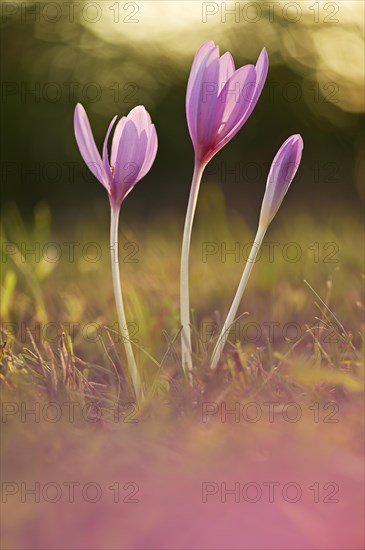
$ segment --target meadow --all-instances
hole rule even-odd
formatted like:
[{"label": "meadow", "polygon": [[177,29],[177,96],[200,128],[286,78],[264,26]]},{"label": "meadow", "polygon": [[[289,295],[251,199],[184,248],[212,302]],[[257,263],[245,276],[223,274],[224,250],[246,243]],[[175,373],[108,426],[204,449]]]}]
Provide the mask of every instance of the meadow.
[{"label": "meadow", "polygon": [[[349,218],[332,224],[306,216],[281,217],[268,233],[218,370],[209,370],[209,358],[220,325],[232,299],[254,232],[237,211],[227,211],[221,187],[212,183],[202,188],[191,251],[191,302],[193,309],[193,386],[188,385],[180,363],[178,285],[182,220],[171,215],[141,225],[130,219],[122,223],[120,247],[121,271],[130,333],[145,394],[143,402],[135,404],[126,366],[122,339],[118,331],[111,278],[106,208],[92,206],[92,219],[79,218],[61,230],[54,227],[51,210],[45,202],[36,206],[33,217],[24,221],[15,205],[8,205],[2,216],[2,344],[1,361],[3,460],[4,543],[11,548],[361,548],[363,408],[363,318],[360,222]],[[283,492],[288,483],[301,492],[299,498]],[[261,493],[259,499],[244,491],[247,482]],[[267,493],[270,482],[279,492]],[[16,518],[21,513],[21,528]]]},{"label": "meadow", "polygon": [[[1,5],[2,40],[7,46],[1,68],[3,137],[1,163],[0,280],[1,498],[1,547],[10,550],[356,550],[364,549],[364,249],[363,216],[364,11],[362,2],[200,2],[191,0],[119,2],[6,2]],[[231,306],[261,218],[256,243],[267,230],[238,310]],[[115,243],[119,207],[119,267],[125,310],[120,296],[115,251],[109,242],[110,216],[112,210],[111,240]],[[227,316],[232,323],[222,354],[219,337]],[[189,256],[189,237],[203,168]]]},{"label": "meadow", "polygon": [[[237,321],[231,331],[230,343],[221,362],[218,375],[232,385],[243,383],[245,388],[274,371],[281,376],[294,360],[310,357],[312,364],[308,374],[308,383],[314,383],[323,376],[349,390],[358,386],[355,379],[360,375],[363,329],[361,223],[355,219],[341,220],[332,226],[307,216],[281,219],[268,232],[241,307]],[[86,372],[91,384],[100,383],[110,392],[118,376],[118,390],[122,399],[128,397],[128,377],[125,369],[121,337],[118,333],[111,281],[107,212],[99,207],[92,224],[82,219],[58,233],[53,231],[50,208],[41,202],[35,210],[33,219],[24,222],[14,205],[5,209],[2,228],[2,327],[5,342],[3,383],[14,377],[15,389],[21,382],[22,376],[35,374],[27,360],[37,364],[25,350],[40,355],[54,353],[54,377],[62,379],[60,346],[72,356],[72,364],[79,360],[79,370]],[[181,220],[172,216],[153,220],[142,226],[130,219],[124,226],[122,217],[120,250],[122,283],[125,289],[128,326],[147,394],[152,400],[157,391],[169,392],[171,385],[183,385],[179,360],[179,334],[178,285]],[[196,382],[202,389],[215,378],[207,369],[211,351],[234,293],[254,236],[252,230],[236,211],[227,213],[221,188],[217,185],[208,185],[202,192],[193,238],[191,257],[191,300],[193,312],[194,364],[196,368]],[[13,373],[10,367],[10,356],[18,363]],[[43,378],[47,370],[37,373]],[[213,214],[215,223],[209,223]]]}]

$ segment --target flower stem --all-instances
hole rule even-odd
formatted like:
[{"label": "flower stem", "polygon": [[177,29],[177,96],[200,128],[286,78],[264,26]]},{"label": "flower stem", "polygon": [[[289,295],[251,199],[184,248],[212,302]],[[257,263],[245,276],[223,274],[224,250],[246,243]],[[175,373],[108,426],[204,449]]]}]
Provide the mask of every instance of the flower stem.
[{"label": "flower stem", "polygon": [[113,283],[116,306],[118,316],[119,326],[123,339],[127,360],[129,372],[137,401],[139,402],[142,397],[142,391],[140,379],[132,348],[125,313],[121,287],[119,267],[118,246],[118,227],[120,207],[112,207],[111,212],[110,240],[111,248],[111,262]]},{"label": "flower stem", "polygon": [[182,330],[181,335],[182,363],[185,374],[192,371],[192,359],[191,355],[192,351],[191,342],[190,317],[189,288],[189,256],[191,236],[193,222],[201,180],[205,165],[196,161],[194,166],[194,170],[191,188],[185,222],[183,237],[181,259],[180,286],[180,310]]},{"label": "flower stem", "polygon": [[211,370],[216,368],[229,334],[230,329],[236,317],[237,311],[241,302],[243,294],[245,289],[258,252],[267,229],[268,228],[259,226],[258,230],[247,261],[235,296],[225,322],[218,339],[213,352],[211,362]]}]

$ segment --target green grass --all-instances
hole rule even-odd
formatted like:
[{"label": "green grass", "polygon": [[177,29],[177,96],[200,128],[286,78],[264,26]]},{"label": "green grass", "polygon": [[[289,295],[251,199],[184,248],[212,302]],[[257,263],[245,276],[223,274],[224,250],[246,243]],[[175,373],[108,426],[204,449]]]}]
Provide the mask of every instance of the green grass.
[{"label": "green grass", "polygon": [[[0,376],[2,421],[2,480],[18,488],[77,482],[75,502],[70,504],[63,492],[58,504],[18,493],[3,497],[3,545],[7,548],[222,548],[293,548],[293,542],[303,548],[362,548],[363,486],[363,281],[360,249],[361,223],[348,217],[332,227],[308,217],[275,220],[265,242],[278,242],[280,251],[286,243],[296,241],[303,255],[295,264],[276,253],[271,263],[266,254],[255,266],[240,309],[240,334],[232,334],[216,372],[209,370],[209,359],[216,337],[203,338],[205,322],[222,324],[235,292],[244,264],[229,256],[224,263],[218,253],[202,262],[202,243],[225,243],[228,249],[251,242],[255,228],[249,228],[236,212],[226,212],[221,192],[213,186],[202,193],[194,230],[191,254],[191,303],[193,307],[194,378],[192,388],[183,377],[179,357],[179,269],[182,221],[172,216],[143,224],[121,222],[121,256],[138,249],[137,262],[120,264],[128,320],[132,323],[135,352],[145,391],[145,400],[136,407],[130,385],[123,346],[117,331],[109,255],[107,208],[90,220],[85,217],[60,230],[53,226],[51,213],[44,203],[36,209],[33,221],[25,223],[13,205],[4,210],[1,235],[3,253],[8,241],[20,244],[2,257],[1,302],[2,335]],[[235,483],[300,483],[304,499],[292,505],[279,498],[273,504],[221,502],[218,495],[208,505],[201,502],[202,482],[208,481],[233,487]],[[81,242],[72,263],[65,254],[55,263],[22,254],[20,242],[29,248],[51,242],[62,243]],[[130,486],[138,487],[138,504],[114,503],[110,488],[119,485],[123,499]],[[103,500],[92,505],[81,496],[81,488],[92,481],[102,488]],[[79,253],[84,243],[97,242],[103,254],[99,262],[89,262]],[[337,243],[336,263],[324,262],[325,243]],[[283,414],[293,403],[301,412],[300,420],[292,424]],[[249,403],[264,413],[258,423],[247,420]],[[338,504],[327,504],[324,498],[334,486],[338,492]],[[288,322],[302,329],[300,336],[282,332]],[[254,341],[248,327],[261,327],[262,335]],[[222,417],[222,410],[236,410],[239,405],[240,416]],[[320,503],[314,502],[311,488],[320,487]],[[267,323],[276,323],[274,338],[270,336]],[[267,404],[274,405],[274,418],[269,420]],[[215,413],[204,418],[205,407],[213,407]],[[72,332],[69,323],[78,323]]]},{"label": "green grass", "polygon": [[[227,213],[220,188],[211,185],[202,192],[194,230],[190,262],[191,305],[193,309],[194,389],[190,391],[182,376],[179,355],[179,269],[182,220],[170,216],[142,226],[136,222],[128,226],[121,220],[121,276],[131,337],[149,403],[162,394],[188,407],[197,401],[197,389],[201,399],[212,391],[219,395],[223,391],[239,395],[249,392],[274,392],[278,384],[284,386],[283,395],[323,392],[333,396],[361,392],[363,335],[362,270],[361,243],[352,237],[362,235],[360,221],[347,218],[332,228],[307,216],[287,220],[279,215],[268,232],[261,257],[254,269],[240,309],[238,332],[232,334],[217,373],[212,374],[207,367],[216,336],[209,337],[207,326],[212,323],[222,324],[236,289],[244,264],[243,256],[254,236],[253,231],[235,211]],[[1,309],[3,345],[1,375],[2,384],[10,392],[43,392],[45,396],[68,393],[87,399],[125,402],[133,398],[128,378],[122,342],[118,334],[111,278],[108,236],[108,220],[102,214],[95,224],[84,218],[61,230],[52,228],[52,216],[46,204],[40,204],[34,212],[34,220],[26,224],[13,204],[4,209],[2,227],[2,298]],[[224,260],[224,247],[238,250],[240,258],[228,253]],[[51,242],[58,243],[58,261],[48,261],[56,256]],[[76,242],[74,258],[66,242]],[[88,259],[81,252],[87,243],[98,243],[88,246]],[[206,242],[214,254],[203,256]],[[38,246],[39,256],[25,252]],[[291,261],[299,251],[298,261]],[[97,252],[101,257],[93,262]]]}]

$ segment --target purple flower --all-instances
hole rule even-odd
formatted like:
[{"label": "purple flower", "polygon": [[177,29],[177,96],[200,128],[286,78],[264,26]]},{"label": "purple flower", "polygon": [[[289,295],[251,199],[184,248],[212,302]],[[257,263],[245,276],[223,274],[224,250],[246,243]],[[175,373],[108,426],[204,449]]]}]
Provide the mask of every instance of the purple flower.
[{"label": "purple flower", "polygon": [[212,355],[211,364],[212,369],[216,368],[228,337],[229,331],[235,320],[239,306],[259,250],[268,227],[278,210],[289,187],[298,169],[301,159],[303,146],[303,142],[301,136],[297,134],[289,137],[281,147],[275,157],[271,166],[267,181],[266,189],[263,200],[260,217],[258,230],[239,284],[237,291],[215,347]]},{"label": "purple flower", "polygon": [[265,47],[262,51],[256,65],[247,65],[236,70],[232,56],[228,51],[220,58],[219,49],[212,40],[201,45],[194,59],[189,78],[186,96],[186,111],[189,130],[195,153],[194,171],[184,229],[181,260],[180,289],[182,360],[183,367],[186,372],[192,370],[190,322],[189,287],[188,266],[191,234],[198,195],[203,172],[207,164],[220,149],[233,138],[247,120],[254,108],[260,95],[266,79],[268,68],[268,59]]},{"label": "purple flower", "polygon": [[267,181],[266,189],[262,205],[259,223],[260,227],[267,227],[271,222],[278,210],[289,187],[298,169],[301,159],[303,147],[303,141],[300,135],[296,134],[289,137],[280,148],[273,161],[270,170]]},{"label": "purple flower", "polygon": [[266,79],[268,68],[268,57],[264,47],[255,65],[246,65],[236,70],[232,56],[228,51],[220,58],[219,53],[219,47],[212,41],[208,41],[201,46],[196,55],[193,62],[188,83],[186,98],[186,108],[188,127],[193,144],[197,161],[205,164],[227,143],[235,136],[251,114],[257,102],[263,88]]},{"label": "purple flower", "polygon": [[104,186],[107,190],[112,208],[120,206],[122,202],[138,181],[142,179],[151,168],[157,152],[157,134],[149,114],[143,106],[138,106],[131,110],[127,117],[122,117],[115,127],[111,148],[111,155],[109,161],[108,146],[108,140],[117,117],[116,115],[110,124],[105,137],[103,148],[102,159],[96,146],[88,118],[85,109],[80,103],[76,105],[74,117],[74,125],[76,140],[83,159],[93,174]]},{"label": "purple flower", "polygon": [[138,402],[143,396],[143,389],[139,373],[134,356],[127,323],[120,280],[118,252],[118,228],[120,207],[124,199],[139,180],[143,178],[150,169],[157,153],[157,136],[155,128],[148,113],[143,106],[137,106],[126,117],[122,117],[115,128],[111,148],[110,161],[108,151],[108,140],[116,120],[117,116],[111,121],[104,140],[102,157],[97,149],[87,115],[82,105],[77,103],[74,115],[74,127],[76,139],[81,155],[91,171],[107,190],[111,208],[110,242],[112,274],[115,298],[120,330],[123,337],[130,377]]}]

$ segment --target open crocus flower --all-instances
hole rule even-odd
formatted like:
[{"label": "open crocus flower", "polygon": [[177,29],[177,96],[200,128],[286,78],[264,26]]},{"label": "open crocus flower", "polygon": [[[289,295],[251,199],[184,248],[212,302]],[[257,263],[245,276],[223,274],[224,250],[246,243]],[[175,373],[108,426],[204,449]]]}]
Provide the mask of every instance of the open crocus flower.
[{"label": "open crocus flower", "polygon": [[212,355],[211,368],[215,370],[228,337],[230,329],[236,319],[236,315],[253,266],[267,229],[277,212],[290,185],[298,169],[301,159],[303,147],[303,141],[300,135],[296,134],[288,138],[281,147],[273,160],[269,173],[261,210],[258,230],[244,270],[234,299]]},{"label": "open crocus flower", "polygon": [[132,189],[136,183],[144,177],[151,168],[157,152],[157,136],[155,128],[148,113],[143,106],[137,106],[126,117],[122,117],[116,126],[112,141],[110,161],[108,151],[108,140],[117,117],[116,115],[110,124],[105,137],[102,158],[96,146],[86,112],[81,104],[76,105],[74,117],[74,127],[77,144],[83,159],[91,171],[107,190],[111,207],[111,218],[110,233],[112,274],[115,298],[120,330],[123,337],[129,372],[136,399],[140,401],[143,396],[143,391],[129,335],[128,326],[125,313],[120,280],[118,250],[118,228],[120,207],[124,199]]},{"label": "open crocus flower", "polygon": [[264,47],[255,65],[246,65],[236,70],[232,56],[229,52],[219,57],[219,47],[212,41],[208,41],[201,46],[196,55],[193,62],[188,83],[186,98],[186,107],[187,121],[197,160],[203,163],[208,162],[225,144],[231,140],[245,123],[255,107],[263,88],[268,70],[268,57]]},{"label": "open crocus flower", "polygon": [[96,146],[87,115],[82,105],[77,103],[74,118],[74,124],[76,140],[83,159],[93,174],[104,186],[108,191],[110,202],[112,207],[120,206],[122,202],[137,182],[141,180],[151,168],[157,152],[157,136],[155,128],[147,111],[143,106],[138,106],[131,110],[127,117],[122,117],[115,128],[111,148],[110,161],[108,153],[108,139],[118,116],[114,117],[110,124],[105,137],[102,158]]},{"label": "open crocus flower", "polygon": [[268,57],[264,47],[255,65],[246,65],[236,70],[232,56],[229,51],[220,57],[219,48],[213,41],[208,41],[201,46],[196,55],[192,65],[186,93],[186,112],[188,125],[195,152],[195,165],[184,229],[181,258],[180,291],[182,362],[185,372],[192,370],[188,268],[191,233],[202,174],[207,164],[220,149],[234,137],[247,120],[254,108],[262,91],[268,71]]}]

